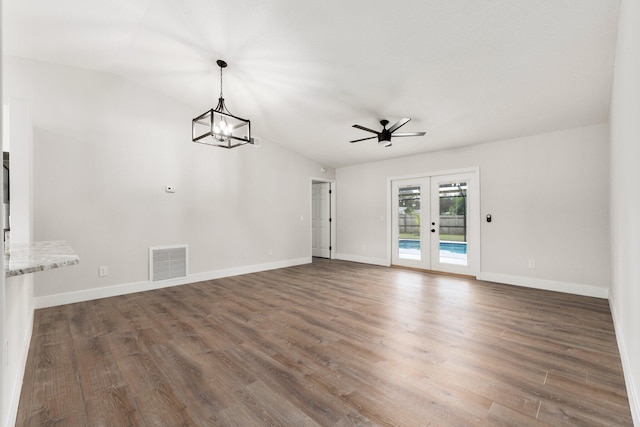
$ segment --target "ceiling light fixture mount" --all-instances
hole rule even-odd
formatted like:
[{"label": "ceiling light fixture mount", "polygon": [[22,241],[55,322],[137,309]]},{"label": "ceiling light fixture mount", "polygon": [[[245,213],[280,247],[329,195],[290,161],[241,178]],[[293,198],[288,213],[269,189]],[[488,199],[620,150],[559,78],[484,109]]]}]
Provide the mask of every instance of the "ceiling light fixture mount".
[{"label": "ceiling light fixture mount", "polygon": [[251,125],[250,120],[233,115],[226,107],[223,95],[222,86],[222,75],[223,69],[227,67],[227,63],[223,60],[217,60],[217,64],[220,68],[220,94],[217,106],[213,109],[209,110],[192,120],[192,141],[195,142],[229,149],[241,146],[247,144],[254,144],[254,140],[251,135]]}]

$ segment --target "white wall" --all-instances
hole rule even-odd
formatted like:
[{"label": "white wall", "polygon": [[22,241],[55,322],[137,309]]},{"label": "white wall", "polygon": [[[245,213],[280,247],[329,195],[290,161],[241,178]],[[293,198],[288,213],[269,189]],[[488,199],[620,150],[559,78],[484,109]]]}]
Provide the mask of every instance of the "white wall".
[{"label": "white wall", "polygon": [[[5,400],[5,391],[6,383],[5,378],[6,374],[5,325],[5,311],[6,307],[5,296],[4,257],[0,257],[0,426],[6,426],[5,419],[7,412]],[[2,80],[3,76],[3,65],[4,61],[1,54],[3,49],[2,36],[2,31],[0,31],[0,98],[2,98],[3,90]],[[4,109],[4,104],[2,102],[3,110],[0,116],[0,136],[2,139],[1,147],[5,139],[4,132],[5,128]],[[0,22],[2,22],[2,15],[3,5],[0,1]],[[0,219],[4,225],[4,208],[0,214]],[[0,179],[0,184],[4,184],[4,174]],[[4,241],[2,247],[4,253]]]},{"label": "white wall", "polygon": [[[596,125],[587,127],[444,151],[337,169],[336,174],[339,187],[337,204],[338,214],[338,254],[343,258],[384,264],[389,250],[387,246],[387,178],[472,167],[480,167],[481,241],[481,278],[503,282],[603,297],[607,296],[609,281],[609,200],[608,125]],[[536,259],[536,269],[528,269],[528,259]],[[486,214],[492,214],[492,223],[484,221]]]},{"label": "white wall", "polygon": [[640,192],[637,187],[640,181],[640,69],[640,2],[636,0],[623,0],[621,5],[612,97],[611,116],[611,240],[612,283],[610,302],[623,363],[628,392],[635,424],[640,426],[640,221]]},{"label": "white wall", "polygon": [[[112,75],[17,58],[7,58],[5,62],[5,95],[25,99],[29,102],[34,127],[33,152],[34,178],[34,240],[67,240],[80,256],[80,265],[35,274],[36,305],[41,306],[124,292],[148,287],[148,247],[181,244],[189,244],[189,270],[192,278],[213,277],[221,272],[237,272],[310,261],[310,177],[320,175],[320,165],[263,138],[261,148],[248,146],[227,150],[192,143],[190,133],[191,119],[207,107],[187,106]],[[98,268],[101,264],[109,267],[109,277],[98,278]],[[178,191],[174,194],[164,193],[165,185],[174,185]],[[334,171],[330,170],[324,175],[333,179]]]},{"label": "white wall", "polygon": [[[14,425],[18,406],[24,370],[30,342],[33,322],[34,305],[33,298],[33,274],[6,278],[4,290],[5,302],[3,317],[5,326],[4,343],[7,347],[6,354],[6,371],[3,386],[3,405],[6,411],[3,415],[2,425]],[[3,128],[3,150],[11,143],[10,158],[11,165],[10,174],[11,198],[11,241],[30,241],[32,224],[32,166],[32,139],[29,106],[22,100],[10,99],[7,106],[3,104],[8,126]]]}]

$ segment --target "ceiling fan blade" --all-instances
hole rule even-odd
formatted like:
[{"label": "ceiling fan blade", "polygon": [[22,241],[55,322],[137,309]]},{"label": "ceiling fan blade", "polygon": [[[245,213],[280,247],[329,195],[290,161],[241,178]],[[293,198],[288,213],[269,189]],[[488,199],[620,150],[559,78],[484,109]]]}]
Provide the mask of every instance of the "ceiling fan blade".
[{"label": "ceiling fan blade", "polygon": [[371,136],[373,137],[370,137],[354,140],[348,142],[352,143],[358,142],[362,141],[376,138],[376,136]]},{"label": "ceiling fan blade", "polygon": [[407,123],[412,119],[408,118],[402,118],[388,129],[391,133],[395,132],[398,129]]},{"label": "ceiling fan blade", "polygon": [[360,125],[354,124],[353,127],[356,128],[373,133],[378,134],[379,132],[362,126]]},{"label": "ceiling fan blade", "polygon": [[397,133],[393,134],[393,137],[399,137],[418,136],[423,136],[427,133],[425,132],[403,132],[401,133]]}]

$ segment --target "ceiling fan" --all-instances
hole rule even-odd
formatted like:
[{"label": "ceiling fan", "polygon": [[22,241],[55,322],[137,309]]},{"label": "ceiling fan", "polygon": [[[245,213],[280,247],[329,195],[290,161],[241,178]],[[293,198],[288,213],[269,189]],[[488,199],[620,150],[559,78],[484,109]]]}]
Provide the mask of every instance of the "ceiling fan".
[{"label": "ceiling fan", "polygon": [[[403,118],[387,129],[386,127],[389,123],[387,119],[380,120],[380,123],[383,127],[382,131],[379,132],[354,123],[353,127],[373,133],[377,134],[378,143],[387,147],[391,147],[391,137],[423,136],[427,132],[407,132],[395,133],[398,129],[410,121],[410,118]],[[350,143],[358,142],[375,138],[376,136],[370,136],[372,137],[363,138],[350,141]]]}]

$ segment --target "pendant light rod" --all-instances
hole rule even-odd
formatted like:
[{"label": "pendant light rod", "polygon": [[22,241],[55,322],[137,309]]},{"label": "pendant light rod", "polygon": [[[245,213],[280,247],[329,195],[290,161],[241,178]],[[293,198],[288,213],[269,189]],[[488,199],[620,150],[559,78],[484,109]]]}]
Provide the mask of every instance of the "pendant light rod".
[{"label": "pendant light rod", "polygon": [[216,62],[217,64],[220,68],[220,98],[223,98],[223,69],[227,67],[227,63],[223,60],[218,59]]}]

